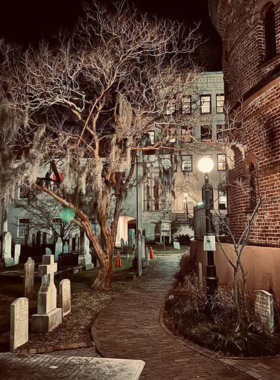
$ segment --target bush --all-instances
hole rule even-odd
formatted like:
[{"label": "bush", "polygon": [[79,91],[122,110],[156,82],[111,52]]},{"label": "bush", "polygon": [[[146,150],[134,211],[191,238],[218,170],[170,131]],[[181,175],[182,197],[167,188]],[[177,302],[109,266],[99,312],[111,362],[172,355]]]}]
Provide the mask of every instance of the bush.
[{"label": "bush", "polygon": [[174,276],[174,277],[176,281],[176,285],[177,285],[184,282],[186,276],[190,274],[191,274],[197,270],[197,265],[193,257],[191,257],[189,251],[186,251],[181,257],[179,264],[179,270]]},{"label": "bush", "polygon": [[187,234],[183,234],[176,236],[174,239],[174,241],[178,242],[183,245],[185,245],[189,243],[190,241],[190,236]]}]

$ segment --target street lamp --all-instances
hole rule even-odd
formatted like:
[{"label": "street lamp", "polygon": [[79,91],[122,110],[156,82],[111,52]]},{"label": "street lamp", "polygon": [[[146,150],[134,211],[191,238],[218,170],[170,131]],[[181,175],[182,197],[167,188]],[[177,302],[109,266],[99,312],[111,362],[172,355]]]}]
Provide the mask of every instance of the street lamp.
[{"label": "street lamp", "polygon": [[[210,208],[209,195],[210,188],[209,183],[209,173],[213,170],[214,166],[213,160],[209,157],[204,157],[199,160],[198,165],[199,170],[204,173],[205,187],[205,199],[206,221],[206,235],[210,235],[211,233]],[[207,291],[208,295],[212,297],[216,293],[218,286],[218,279],[216,275],[216,267],[214,263],[214,255],[213,251],[207,251],[207,256],[206,277],[206,281]]]}]

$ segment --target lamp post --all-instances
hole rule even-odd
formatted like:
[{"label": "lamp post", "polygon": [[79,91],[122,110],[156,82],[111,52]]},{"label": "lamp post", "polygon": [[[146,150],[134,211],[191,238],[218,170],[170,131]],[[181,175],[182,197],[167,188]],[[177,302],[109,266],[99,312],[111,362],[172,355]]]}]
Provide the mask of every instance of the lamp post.
[{"label": "lamp post", "polygon": [[[209,195],[210,188],[209,185],[209,173],[213,170],[214,164],[212,159],[208,157],[204,157],[199,160],[198,165],[199,170],[204,174],[205,186],[205,199],[206,221],[206,234],[207,236],[211,234],[210,206]],[[214,251],[207,251],[206,281],[207,291],[208,296],[212,297],[216,293],[218,286],[218,279],[216,275],[216,267],[214,261]]]}]

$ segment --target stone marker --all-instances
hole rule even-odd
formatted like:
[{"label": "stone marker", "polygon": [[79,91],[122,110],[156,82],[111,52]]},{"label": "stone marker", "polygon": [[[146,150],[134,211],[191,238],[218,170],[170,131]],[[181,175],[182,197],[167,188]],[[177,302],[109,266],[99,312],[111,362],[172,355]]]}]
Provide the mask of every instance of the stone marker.
[{"label": "stone marker", "polygon": [[71,312],[71,283],[69,279],[65,279],[61,281],[59,285],[59,305],[62,309],[63,315],[63,317]]},{"label": "stone marker", "polygon": [[22,297],[15,300],[11,305],[10,329],[10,351],[14,351],[18,347],[28,342],[28,316],[29,302],[27,298]]},{"label": "stone marker", "polygon": [[63,253],[69,253],[69,247],[68,242],[65,242],[63,249]]},{"label": "stone marker", "polygon": [[55,261],[58,261],[58,256],[62,253],[63,249],[62,239],[59,237],[56,242],[55,247]]},{"label": "stone marker", "polygon": [[133,247],[134,244],[135,246],[135,230],[133,229],[129,229],[128,232],[128,245],[129,247]]},{"label": "stone marker", "polygon": [[122,238],[120,239],[121,249],[121,253],[123,253],[124,249],[124,239]]},{"label": "stone marker", "polygon": [[180,243],[178,242],[173,242],[173,245],[174,249],[180,249]]},{"label": "stone marker", "polygon": [[93,268],[94,267],[92,263],[92,257],[90,253],[89,252],[89,240],[86,235],[84,231],[81,231],[80,240],[80,254],[78,258],[78,264],[81,265],[82,265],[84,270],[89,270]]},{"label": "stone marker", "polygon": [[48,255],[52,255],[52,253],[51,249],[47,247],[46,249],[45,247],[45,254]]},{"label": "stone marker", "polygon": [[198,271],[199,283],[202,284],[203,280],[202,265],[202,264],[200,261],[198,264]]},{"label": "stone marker", "polygon": [[274,317],[273,296],[269,292],[262,290],[255,290],[255,315],[260,319],[261,325],[262,328],[269,333],[273,333],[274,331]]},{"label": "stone marker", "polygon": [[2,242],[3,240],[3,257],[5,265],[5,267],[13,266],[14,265],[14,261],[12,257],[12,236],[10,232],[8,231],[3,233]]},{"label": "stone marker", "polygon": [[34,287],[34,273],[35,263],[30,256],[27,261],[24,265],[24,296],[29,299],[30,299],[33,297]]},{"label": "stone marker", "polygon": [[57,263],[54,263],[54,255],[46,255],[42,257],[43,260],[42,265],[39,266],[39,272],[42,276],[42,280],[38,295],[38,305],[37,310],[38,314],[32,315],[31,322],[31,330],[35,332],[49,332],[62,323],[62,309],[57,307],[57,291],[54,282],[54,274],[57,270]]},{"label": "stone marker", "polygon": [[19,262],[19,259],[21,250],[21,246],[20,244],[16,244],[15,247],[14,259],[14,263],[16,266]]}]

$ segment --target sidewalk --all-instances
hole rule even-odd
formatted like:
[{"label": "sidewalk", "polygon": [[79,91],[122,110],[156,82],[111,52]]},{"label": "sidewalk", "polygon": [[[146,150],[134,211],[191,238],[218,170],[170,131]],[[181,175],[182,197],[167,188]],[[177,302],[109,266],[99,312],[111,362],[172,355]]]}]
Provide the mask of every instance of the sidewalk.
[{"label": "sidewalk", "polygon": [[139,359],[145,361],[146,365],[140,379],[145,380],[182,380],[207,379],[211,380],[230,379],[242,380],[255,378],[270,379],[280,379],[280,359],[262,360],[223,360],[209,358],[195,351],[167,332],[160,324],[160,314],[167,294],[173,281],[173,275],[178,264],[179,256],[172,255],[161,259],[158,265],[148,273],[127,293],[112,304],[102,313],[97,317],[92,328],[93,338],[97,348],[104,357],[113,358]]}]

